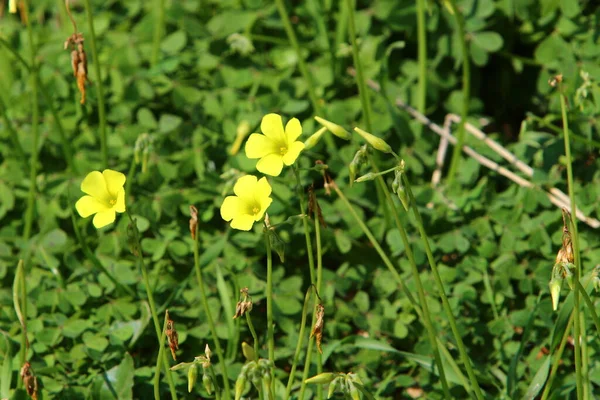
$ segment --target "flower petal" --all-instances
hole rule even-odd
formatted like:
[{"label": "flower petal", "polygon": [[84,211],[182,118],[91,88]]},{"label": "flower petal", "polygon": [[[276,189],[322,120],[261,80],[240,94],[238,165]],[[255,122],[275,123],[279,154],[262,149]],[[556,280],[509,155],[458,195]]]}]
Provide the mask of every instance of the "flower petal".
[{"label": "flower petal", "polygon": [[252,159],[257,158],[261,158],[268,154],[274,153],[279,151],[275,141],[268,137],[264,135],[258,134],[252,134],[248,139],[245,146],[245,152],[247,157]]},{"label": "flower petal", "polygon": [[102,174],[106,182],[106,186],[109,193],[113,199],[116,199],[119,191],[124,185],[126,180],[126,176],[121,172],[107,169],[102,172]]},{"label": "flower petal", "polygon": [[125,201],[125,189],[121,187],[117,193],[116,202],[114,206],[112,207],[116,210],[114,211],[121,213],[125,212],[126,208]]},{"label": "flower petal", "polygon": [[277,176],[280,174],[283,167],[283,163],[282,156],[278,154],[269,154],[259,160],[256,166],[257,170],[265,174],[273,176]]},{"label": "flower petal", "polygon": [[292,144],[302,133],[302,128],[300,123],[298,119],[297,118],[293,118],[287,122],[285,129],[285,134],[287,141],[288,146]]},{"label": "flower petal", "polygon": [[106,181],[102,173],[98,171],[92,171],[85,177],[81,184],[81,190],[85,193],[91,196],[104,203],[108,204],[111,197],[107,189]]},{"label": "flower petal", "polygon": [[285,164],[289,166],[293,164],[298,157],[300,153],[305,147],[304,143],[300,142],[301,141],[296,141],[291,144],[288,148],[288,150],[282,159]]},{"label": "flower petal", "polygon": [[257,186],[255,190],[256,191],[255,196],[258,199],[269,197],[272,191],[272,189],[266,177],[264,177],[257,181]]},{"label": "flower petal", "polygon": [[88,195],[82,197],[76,202],[75,207],[77,211],[81,217],[86,218],[93,214],[100,212],[105,211],[109,209],[104,203],[99,201],[94,197]]},{"label": "flower petal", "polygon": [[230,221],[238,216],[242,213],[243,209],[243,204],[240,198],[235,196],[229,196],[224,199],[220,209],[221,217],[226,221]]},{"label": "flower petal", "polygon": [[107,210],[98,212],[94,217],[93,222],[94,226],[98,229],[99,229],[108,225],[114,222],[116,218],[116,213],[114,209],[109,209]]},{"label": "flower petal", "polygon": [[255,221],[258,221],[262,219],[266,211],[270,205],[272,203],[273,199],[269,197],[265,197],[267,198],[261,198],[260,201],[260,210],[255,216]]},{"label": "flower petal", "polygon": [[233,190],[236,195],[241,198],[245,200],[249,201],[253,199],[256,188],[257,182],[257,177],[252,175],[247,175],[238,179],[234,186]]},{"label": "flower petal", "polygon": [[249,231],[252,227],[254,223],[254,220],[252,216],[247,214],[243,214],[235,217],[231,222],[231,226],[232,228],[245,231]]},{"label": "flower petal", "polygon": [[285,139],[282,119],[280,115],[273,113],[264,116],[261,122],[261,130],[263,134],[271,139],[279,142]]}]

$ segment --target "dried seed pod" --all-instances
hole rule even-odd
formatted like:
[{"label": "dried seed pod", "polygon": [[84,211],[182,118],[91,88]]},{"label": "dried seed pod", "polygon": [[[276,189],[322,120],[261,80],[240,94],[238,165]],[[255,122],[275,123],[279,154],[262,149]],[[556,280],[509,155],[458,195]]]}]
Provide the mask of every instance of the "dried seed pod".
[{"label": "dried seed pod", "polygon": [[318,304],[316,314],[316,321],[314,326],[312,329],[310,337],[315,337],[317,347],[318,351],[322,354],[322,349],[321,345],[324,323],[324,315],[325,309],[322,304]]},{"label": "dried seed pod", "polygon": [[25,388],[28,394],[32,399],[37,400],[38,396],[38,386],[37,379],[33,372],[33,371],[29,362],[25,362],[25,363],[21,369],[20,374],[22,380]]},{"label": "dried seed pod", "polygon": [[192,205],[190,205],[190,214],[189,227],[192,239],[196,241],[196,237],[198,218],[198,211],[196,207]]},{"label": "dried seed pod", "polygon": [[176,360],[176,350],[179,350],[178,343],[178,334],[176,330],[174,321],[170,318],[168,310],[166,312],[167,323],[167,327],[165,333],[166,334],[173,359]]},{"label": "dried seed pod", "polygon": [[236,306],[236,310],[233,319],[240,317],[246,313],[252,310],[253,305],[251,297],[248,293],[248,288],[246,287],[241,289],[240,290],[241,296]]},{"label": "dried seed pod", "polygon": [[77,67],[77,74],[76,78],[77,82],[77,86],[80,92],[81,96],[80,104],[85,104],[86,98],[86,89],[85,85],[87,80],[87,73],[85,69],[84,64],[80,61]]}]

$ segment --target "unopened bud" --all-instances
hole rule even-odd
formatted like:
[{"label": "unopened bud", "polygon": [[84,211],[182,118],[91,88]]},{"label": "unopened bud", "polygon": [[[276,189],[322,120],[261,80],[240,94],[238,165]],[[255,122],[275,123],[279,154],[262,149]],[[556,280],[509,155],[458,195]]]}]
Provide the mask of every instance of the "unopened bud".
[{"label": "unopened bud", "polygon": [[188,370],[188,391],[190,394],[197,380],[197,372],[198,368],[196,363],[193,363]]},{"label": "unopened bud", "polygon": [[17,13],[17,0],[9,0],[9,13],[13,13],[11,14]]},{"label": "unopened bud", "polygon": [[339,376],[336,378],[330,383],[328,391],[328,395],[327,399],[330,399],[334,394],[337,390],[341,389],[343,380],[343,377]]},{"label": "unopened bud", "polygon": [[326,384],[331,382],[335,379],[338,374],[328,372],[326,373],[322,373],[310,378],[306,379],[304,383],[311,384]]},{"label": "unopened bud", "polygon": [[374,173],[370,172],[370,173],[365,174],[354,180],[355,183],[359,183],[372,180],[376,178],[378,175]]},{"label": "unopened bud", "polygon": [[406,212],[407,211],[408,213],[410,206],[410,199],[405,190],[404,186],[402,184],[397,187],[396,193]]},{"label": "unopened bud", "polygon": [[550,282],[549,285],[552,302],[554,312],[555,311],[557,310],[560,297],[560,293],[562,285],[562,280],[556,279],[553,278]]},{"label": "unopened bud", "polygon": [[327,129],[326,127],[323,127],[320,129],[312,135],[304,142],[305,146],[305,150],[308,150],[312,148],[317,145],[324,134],[326,133]]},{"label": "unopened bud", "polygon": [[382,152],[387,153],[392,153],[393,151],[391,147],[382,139],[363,130],[355,126],[354,130],[370,145],[375,149]]},{"label": "unopened bud", "polygon": [[368,148],[364,144],[355,154],[353,159],[349,165],[349,169],[350,187],[353,184],[357,174],[361,167],[366,161]]},{"label": "unopened bud", "polygon": [[245,342],[243,342],[242,345],[242,351],[245,358],[249,361],[255,361],[257,360],[257,356],[252,346]]},{"label": "unopened bud", "polygon": [[240,373],[236,381],[235,388],[235,400],[240,400],[245,388],[247,380],[247,378],[245,374]]},{"label": "unopened bud", "polygon": [[235,155],[238,153],[242,143],[251,131],[251,127],[249,121],[243,120],[238,124],[236,132],[236,137],[229,151],[230,155]]},{"label": "unopened bud", "polygon": [[317,116],[314,116],[315,120],[325,127],[332,133],[340,138],[345,140],[349,140],[351,137],[350,133],[345,129],[341,126],[330,121],[329,121]]},{"label": "unopened bud", "polygon": [[272,250],[278,254],[281,263],[284,263],[285,257],[285,252],[286,244],[277,233],[274,228],[268,230],[268,235]]},{"label": "unopened bud", "polygon": [[208,394],[211,395],[212,393],[213,388],[212,379],[205,373],[204,372],[202,379],[203,385]]},{"label": "unopened bud", "polygon": [[346,383],[348,387],[348,392],[352,400],[360,400],[360,395],[359,391],[353,383],[352,381],[348,380],[347,379]]}]

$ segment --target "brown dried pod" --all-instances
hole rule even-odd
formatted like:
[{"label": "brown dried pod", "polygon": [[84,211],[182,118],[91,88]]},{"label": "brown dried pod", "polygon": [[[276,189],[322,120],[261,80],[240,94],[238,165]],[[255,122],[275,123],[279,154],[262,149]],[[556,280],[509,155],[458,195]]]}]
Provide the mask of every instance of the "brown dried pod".
[{"label": "brown dried pod", "polygon": [[190,214],[189,227],[192,239],[196,241],[196,235],[198,219],[198,211],[196,207],[192,205],[190,205]]},{"label": "brown dried pod", "polygon": [[317,347],[318,351],[322,354],[322,349],[321,345],[324,325],[324,315],[325,309],[322,304],[318,304],[316,314],[316,321],[314,326],[312,329],[310,337],[315,337]]},{"label": "brown dried pod", "polygon": [[175,323],[170,317],[168,310],[166,312],[167,325],[165,333],[166,334],[173,359],[176,360],[176,350],[180,349],[178,348],[178,334],[175,328]]},{"label": "brown dried pod", "polygon": [[251,311],[253,306],[252,300],[248,293],[248,288],[246,287],[241,289],[240,288],[241,297],[236,306],[235,315],[234,313],[233,319],[243,316],[247,312]]},{"label": "brown dried pod", "polygon": [[37,394],[38,388],[37,379],[32,370],[29,362],[25,362],[25,363],[21,369],[20,374],[22,380],[25,388],[28,394],[32,399],[37,400],[38,396]]},{"label": "brown dried pod", "polygon": [[316,212],[317,217],[322,227],[325,228],[327,227],[322,214],[322,211],[318,203],[316,195],[314,189],[314,185],[311,185],[308,190],[309,197],[308,206],[308,215],[311,216]]}]

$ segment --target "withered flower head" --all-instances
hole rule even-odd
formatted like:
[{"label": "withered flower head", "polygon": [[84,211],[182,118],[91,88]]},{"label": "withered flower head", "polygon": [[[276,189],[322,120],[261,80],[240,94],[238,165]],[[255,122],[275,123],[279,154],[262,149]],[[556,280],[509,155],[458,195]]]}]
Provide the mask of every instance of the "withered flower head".
[{"label": "withered flower head", "polygon": [[21,369],[20,374],[22,380],[25,388],[28,394],[32,399],[37,400],[38,396],[37,394],[38,388],[37,379],[32,370],[29,362],[25,362],[25,363]]},{"label": "withered flower head", "polygon": [[71,65],[73,73],[76,78],[77,86],[81,94],[80,104],[85,104],[86,96],[86,89],[85,85],[88,81],[88,74],[87,57],[83,45],[84,39],[82,33],[75,32],[65,40],[64,45],[64,50],[71,48]]},{"label": "withered flower head", "polygon": [[549,79],[549,81],[548,82],[551,87],[555,87],[562,82],[563,78],[563,76],[562,74],[558,74]]},{"label": "withered flower head", "polygon": [[176,360],[176,350],[180,349],[178,348],[178,334],[175,328],[174,321],[170,317],[168,310],[167,309],[166,314],[167,324],[165,334],[166,334],[173,359]]},{"label": "withered flower head", "polygon": [[322,355],[322,349],[321,344],[323,332],[324,324],[324,318],[325,308],[320,302],[317,306],[316,317],[316,321],[314,326],[312,329],[310,337],[315,337],[318,350]]},{"label": "withered flower head", "polygon": [[247,287],[240,289],[240,299],[237,304],[235,314],[232,319],[235,319],[242,316],[247,312],[251,311],[253,305],[251,297],[248,293],[248,288]]},{"label": "withered flower head", "polygon": [[195,206],[191,205],[190,206],[190,214],[189,227],[192,239],[196,241],[196,235],[198,219],[198,211]]}]

